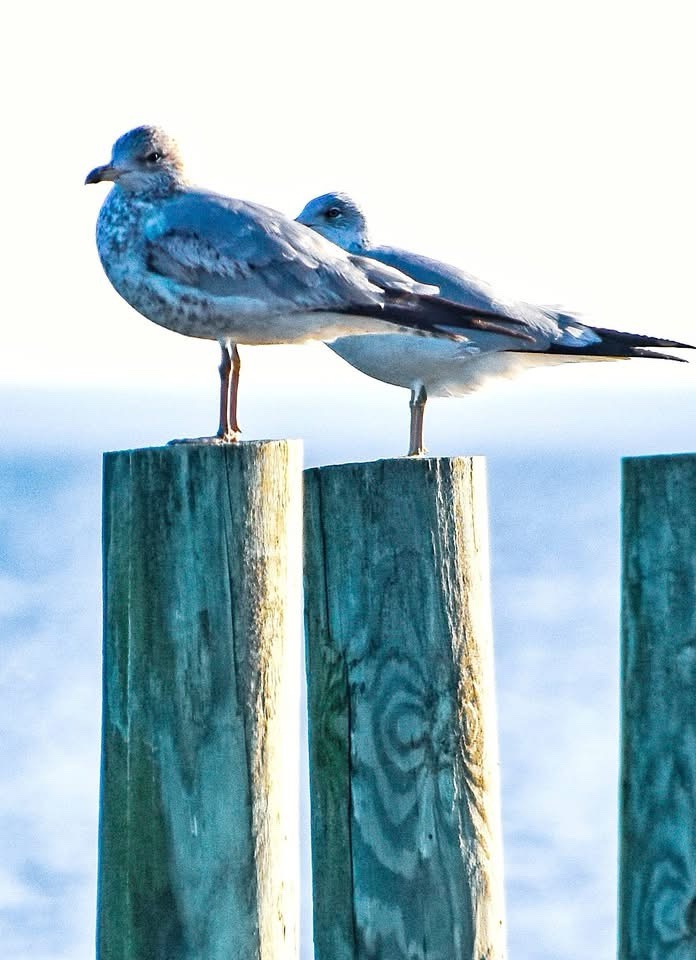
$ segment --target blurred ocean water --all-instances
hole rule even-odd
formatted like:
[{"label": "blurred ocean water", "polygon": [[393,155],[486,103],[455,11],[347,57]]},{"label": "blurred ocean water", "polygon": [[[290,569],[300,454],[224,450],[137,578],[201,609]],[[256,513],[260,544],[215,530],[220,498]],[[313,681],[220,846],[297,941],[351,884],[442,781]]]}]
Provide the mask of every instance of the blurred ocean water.
[{"label": "blurred ocean water", "polygon": [[[465,398],[430,402],[426,434],[433,454],[484,453],[488,459],[493,601],[502,774],[509,954],[515,960],[597,960],[615,957],[618,750],[619,476],[621,455],[693,450],[696,397],[693,366],[636,361],[633,389],[610,363],[591,372],[559,368]],[[100,450],[164,443],[172,436],[196,436],[209,429],[214,397],[182,388],[176,393],[0,391],[0,955],[6,960],[92,960],[94,943],[101,667]],[[407,393],[359,376],[336,358],[329,380],[298,384],[290,352],[285,380],[268,383],[260,354],[249,351],[243,415],[247,437],[304,435],[306,465],[402,455],[407,425]],[[305,935],[303,960],[311,960],[311,947]]]},{"label": "blurred ocean water", "polygon": [[65,457],[43,460],[30,456],[0,458],[0,723],[2,746],[0,765],[0,938],[3,957],[42,960],[93,957],[95,848],[98,787],[100,684],[100,605],[99,460]]},{"label": "blurred ocean water", "polygon": [[[502,765],[507,897],[510,955],[521,960],[576,960],[614,955],[618,721],[619,462],[613,454],[493,453],[488,462],[493,570],[493,596]],[[100,708],[100,456],[86,451],[41,457],[24,451],[0,458],[0,724],[3,747],[0,763],[0,939],[4,960],[87,960],[93,956]]]}]

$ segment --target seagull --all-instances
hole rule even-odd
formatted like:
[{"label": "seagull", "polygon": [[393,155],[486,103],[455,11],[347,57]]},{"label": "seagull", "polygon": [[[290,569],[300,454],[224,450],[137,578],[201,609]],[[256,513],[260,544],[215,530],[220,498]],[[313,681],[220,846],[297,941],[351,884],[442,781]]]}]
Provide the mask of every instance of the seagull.
[{"label": "seagull", "polygon": [[[411,428],[408,455],[423,455],[423,417],[428,396],[460,396],[475,391],[491,378],[512,376],[531,367],[579,361],[648,357],[683,361],[681,357],[660,353],[650,348],[690,348],[688,344],[666,339],[605,329],[583,323],[576,315],[545,306],[503,300],[490,285],[453,266],[391,246],[372,246],[362,208],[345,193],[337,192],[321,195],[308,203],[296,219],[351,254],[369,258],[395,268],[411,277],[414,281],[437,286],[441,296],[471,308],[515,318],[521,325],[513,339],[506,331],[481,330],[468,333],[469,343],[463,346],[450,340],[407,336],[349,336],[336,339],[327,345],[358,370],[383,382],[410,389]],[[519,337],[520,329],[527,337]]]},{"label": "seagull", "polygon": [[218,341],[221,345],[219,430],[214,437],[199,439],[214,442],[234,442],[238,437],[237,404],[240,364],[237,344],[299,343],[353,334],[435,336],[466,345],[468,330],[495,330],[515,338],[526,338],[517,321],[494,311],[455,304],[436,296],[438,287],[422,284],[386,265],[345,252],[310,229],[266,207],[194,187],[187,180],[178,144],[158,126],[140,126],[122,135],[113,146],[110,162],[89,172],[84,183],[113,182],[97,220],[97,249],[106,275],[118,293],[141,314],[157,324],[184,335]]}]

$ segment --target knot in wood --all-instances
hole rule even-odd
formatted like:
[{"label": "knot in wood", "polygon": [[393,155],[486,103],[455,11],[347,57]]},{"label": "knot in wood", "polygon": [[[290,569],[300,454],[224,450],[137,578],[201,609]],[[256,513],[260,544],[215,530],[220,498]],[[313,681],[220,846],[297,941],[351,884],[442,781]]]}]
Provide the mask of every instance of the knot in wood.
[{"label": "knot in wood", "polygon": [[685,924],[688,935],[691,938],[696,937],[696,895],[694,895],[687,905],[685,912]]}]

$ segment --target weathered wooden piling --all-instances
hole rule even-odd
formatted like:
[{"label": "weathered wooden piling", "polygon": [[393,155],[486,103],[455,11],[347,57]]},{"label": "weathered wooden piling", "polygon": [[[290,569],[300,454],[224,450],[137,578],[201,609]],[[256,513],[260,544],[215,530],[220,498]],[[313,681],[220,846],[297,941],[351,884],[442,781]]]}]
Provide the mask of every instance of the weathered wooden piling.
[{"label": "weathered wooden piling", "polygon": [[484,462],[479,458],[397,460],[319,468],[305,473],[305,597],[310,738],[315,960],[502,960],[505,948],[497,741],[489,595],[489,564]]},{"label": "weathered wooden piling", "polygon": [[619,958],[625,960],[679,960],[696,955],[696,454],[624,459],[623,467],[622,712],[622,758],[620,797]]},{"label": "weathered wooden piling", "polygon": [[228,446],[186,445],[106,454],[104,474],[104,681],[97,952],[99,960],[292,960],[298,956],[296,927],[298,866],[297,793],[298,694],[300,669],[301,449],[298,443],[270,442]]}]

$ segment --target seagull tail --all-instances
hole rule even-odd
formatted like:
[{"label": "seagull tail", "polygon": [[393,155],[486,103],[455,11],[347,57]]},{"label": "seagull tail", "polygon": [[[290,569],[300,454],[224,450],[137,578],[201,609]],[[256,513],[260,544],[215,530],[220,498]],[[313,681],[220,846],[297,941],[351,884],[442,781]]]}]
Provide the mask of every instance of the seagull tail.
[{"label": "seagull tail", "polygon": [[686,358],[661,352],[653,348],[694,349],[694,345],[674,340],[639,334],[634,334],[592,326],[592,331],[602,337],[601,342],[574,347],[566,346],[562,344],[553,344],[544,352],[556,354],[625,358],[634,357],[664,359],[687,363]]}]

